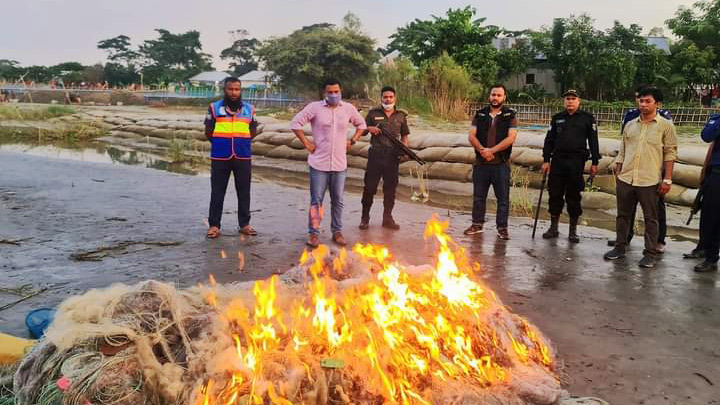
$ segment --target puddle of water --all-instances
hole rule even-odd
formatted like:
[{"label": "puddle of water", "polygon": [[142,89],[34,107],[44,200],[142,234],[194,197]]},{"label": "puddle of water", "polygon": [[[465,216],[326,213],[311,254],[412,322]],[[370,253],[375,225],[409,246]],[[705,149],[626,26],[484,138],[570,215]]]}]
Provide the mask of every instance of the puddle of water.
[{"label": "puddle of water", "polygon": [[209,175],[209,169],[202,167],[198,167],[183,163],[170,162],[167,158],[159,155],[104,144],[97,142],[74,145],[67,147],[52,144],[22,143],[14,139],[6,142],[0,142],[0,150],[27,154],[35,156],[88,162],[139,166],[176,173],[190,175]]},{"label": "puddle of water", "polygon": [[[139,166],[181,174],[209,176],[209,165],[203,165],[172,162],[160,155],[96,142],[74,145],[67,147],[52,144],[22,143],[16,139],[8,140],[0,136],[0,150],[29,154],[35,156],[65,159],[89,162]],[[285,171],[279,173],[275,170],[268,170],[263,166],[253,169],[255,179],[289,186],[303,188],[307,188],[307,178],[304,173]],[[582,220],[589,226],[610,230],[615,230],[615,218],[613,214],[600,210],[586,209]],[[436,191],[427,205],[454,211],[470,211],[472,206],[458,200],[457,196],[445,195]],[[697,232],[683,227],[677,227],[670,225],[668,229],[668,236],[675,240],[697,240]],[[362,184],[351,178],[346,186],[346,190],[358,194],[362,192]],[[410,202],[410,189],[400,184],[397,196],[398,200]],[[529,217],[524,210],[514,211],[510,214],[516,217]],[[549,220],[547,212],[543,208],[540,218]],[[493,212],[494,202],[489,200],[489,212]]]}]

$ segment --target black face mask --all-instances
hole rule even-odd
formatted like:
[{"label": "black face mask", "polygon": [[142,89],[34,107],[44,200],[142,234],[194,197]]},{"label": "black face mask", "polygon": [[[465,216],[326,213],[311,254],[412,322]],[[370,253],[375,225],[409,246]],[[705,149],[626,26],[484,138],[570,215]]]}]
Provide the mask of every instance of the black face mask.
[{"label": "black face mask", "polygon": [[232,110],[236,111],[237,110],[242,106],[242,101],[241,97],[234,101],[230,99],[231,98],[226,95],[225,94],[224,100],[224,104]]}]

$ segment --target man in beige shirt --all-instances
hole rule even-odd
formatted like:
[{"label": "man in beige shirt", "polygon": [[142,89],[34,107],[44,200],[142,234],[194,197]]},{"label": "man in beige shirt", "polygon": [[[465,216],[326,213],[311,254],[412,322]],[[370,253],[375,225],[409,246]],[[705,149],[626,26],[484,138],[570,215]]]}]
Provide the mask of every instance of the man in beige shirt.
[{"label": "man in beige shirt", "polygon": [[660,252],[657,246],[658,234],[658,199],[660,194],[667,194],[671,188],[674,161],[677,157],[677,139],[673,123],[657,114],[657,101],[663,97],[658,88],[645,88],[638,95],[638,105],[641,115],[627,124],[623,132],[620,152],[616,160],[616,195],[617,199],[616,242],[615,248],[604,255],[605,260],[615,260],[625,256],[628,235],[632,222],[632,214],[637,204],[641,206],[644,215],[645,235],[645,248],[642,259],[639,263],[640,267],[651,268],[655,267]]}]

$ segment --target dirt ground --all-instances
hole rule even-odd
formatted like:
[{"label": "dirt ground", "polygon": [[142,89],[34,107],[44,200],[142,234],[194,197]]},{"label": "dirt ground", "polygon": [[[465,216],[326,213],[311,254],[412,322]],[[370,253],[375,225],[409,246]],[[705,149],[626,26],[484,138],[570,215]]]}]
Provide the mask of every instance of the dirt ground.
[{"label": "dirt ground", "polygon": [[[423,224],[434,212],[451,221],[451,233],[483,267],[482,277],[514,311],[528,318],[553,341],[571,379],[568,389],[574,394],[598,396],[614,404],[719,404],[720,399],[720,283],[717,274],[693,274],[690,263],[681,259],[681,253],[694,247],[690,241],[671,241],[662,263],[653,271],[636,267],[643,248],[637,240],[626,259],[612,264],[601,260],[610,231],[587,227],[580,228],[584,241],[575,247],[562,238],[551,242],[530,238],[531,220],[524,218],[511,219],[512,240],[505,242],[496,239],[491,218],[485,235],[470,238],[461,235],[471,219],[468,212],[442,210],[400,201],[396,207],[396,218],[403,230],[394,233],[380,228],[381,199],[376,200],[370,231],[357,230],[360,209],[359,194],[347,193],[344,220],[348,240],[388,244],[399,259],[412,264],[430,263],[432,255],[422,240]],[[24,315],[32,309],[55,306],[68,296],[119,282],[132,283],[153,278],[186,286],[207,280],[212,273],[222,282],[258,279],[289,269],[296,263],[304,247],[308,193],[303,187],[290,187],[263,180],[259,172],[253,185],[252,222],[261,235],[246,240],[234,231],[236,224],[234,191],[228,193],[223,221],[225,235],[214,241],[204,239],[210,185],[208,177],[178,174],[135,166],[42,157],[16,151],[0,150],[0,287],[48,290],[0,312],[0,331],[25,337]],[[19,297],[1,292],[0,307]],[[329,242],[329,220],[325,220],[321,241]],[[245,257],[244,268],[239,268],[238,251]]]}]

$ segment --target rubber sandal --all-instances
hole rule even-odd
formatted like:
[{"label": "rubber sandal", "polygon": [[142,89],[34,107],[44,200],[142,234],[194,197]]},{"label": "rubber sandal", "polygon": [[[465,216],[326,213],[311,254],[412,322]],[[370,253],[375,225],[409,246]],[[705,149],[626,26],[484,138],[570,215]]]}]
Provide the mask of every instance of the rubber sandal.
[{"label": "rubber sandal", "polygon": [[243,227],[238,231],[242,234],[250,236],[255,236],[258,234],[256,230],[251,226],[249,225],[247,225]]},{"label": "rubber sandal", "polygon": [[220,236],[220,228],[215,226],[213,226],[209,228],[207,232],[207,238],[211,239],[218,238],[216,237]]}]

